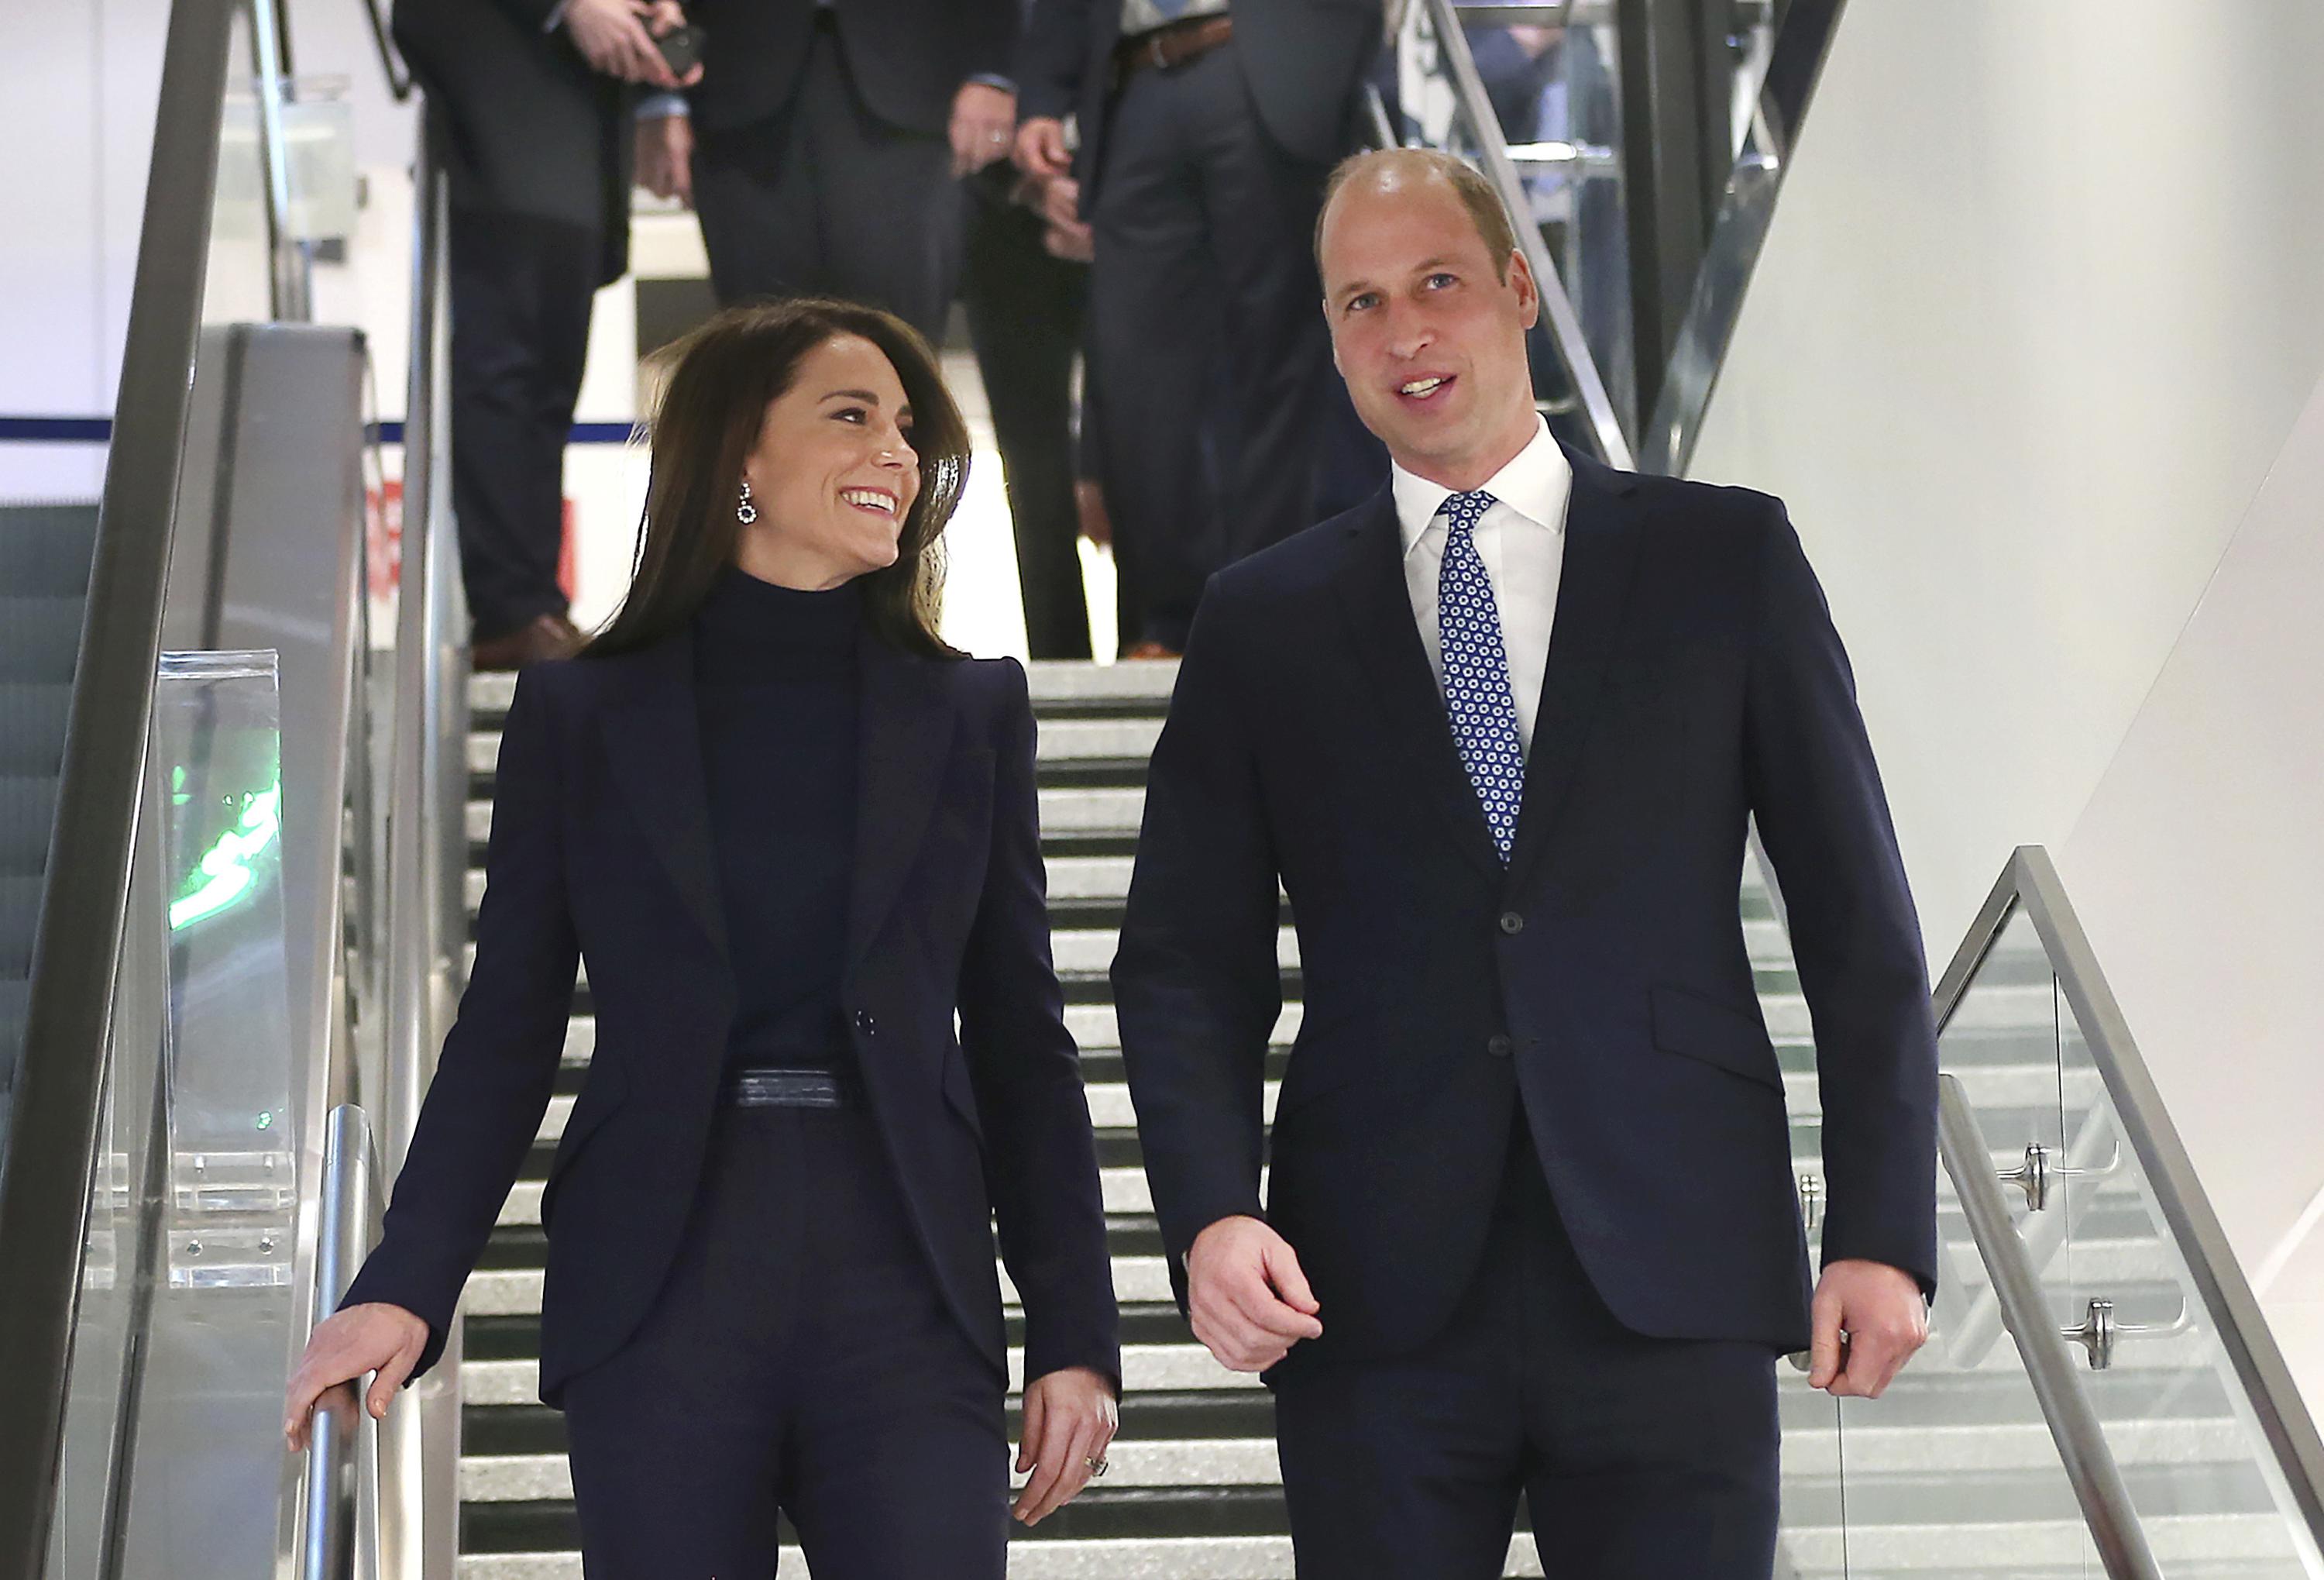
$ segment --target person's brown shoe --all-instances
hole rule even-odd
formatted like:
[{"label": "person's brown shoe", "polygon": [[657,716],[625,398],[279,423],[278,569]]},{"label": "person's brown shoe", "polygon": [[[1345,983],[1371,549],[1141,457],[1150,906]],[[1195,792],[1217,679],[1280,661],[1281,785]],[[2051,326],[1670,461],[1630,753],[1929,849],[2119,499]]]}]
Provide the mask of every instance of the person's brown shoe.
[{"label": "person's brown shoe", "polygon": [[1131,661],[1152,660],[1176,660],[1181,656],[1179,651],[1160,642],[1148,639],[1134,643],[1120,654],[1123,659]]},{"label": "person's brown shoe", "polygon": [[472,647],[471,670],[477,672],[517,670],[535,662],[572,657],[585,645],[586,638],[566,616],[546,613],[519,629],[475,642]]}]

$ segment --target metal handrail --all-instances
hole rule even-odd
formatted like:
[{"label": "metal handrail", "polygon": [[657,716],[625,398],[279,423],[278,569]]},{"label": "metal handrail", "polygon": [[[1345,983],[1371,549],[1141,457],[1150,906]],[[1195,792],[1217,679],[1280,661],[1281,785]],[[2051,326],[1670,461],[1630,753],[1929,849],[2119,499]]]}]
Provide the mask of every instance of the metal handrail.
[{"label": "metal handrail", "polygon": [[306,249],[291,233],[291,193],[288,134],[282,113],[289,85],[287,26],[275,0],[249,0],[262,172],[268,249],[271,317],[279,321],[305,321],[310,317],[309,260]]},{"label": "metal handrail", "polygon": [[0,1580],[31,1580],[42,1573],[51,1519],[115,983],[155,680],[173,514],[203,307],[202,258],[208,254],[235,0],[174,0],[168,23],[140,240],[98,526],[32,964],[9,1153],[0,1186],[0,1265],[8,1269],[9,1298],[0,1303]]},{"label": "metal handrail", "polygon": [[2163,1580],[2100,1421],[2046,1305],[2040,1278],[2015,1231],[1991,1162],[1991,1154],[1960,1082],[1953,1076],[1940,1076],[1940,1150],[2020,1355],[2106,1571],[2113,1580]]},{"label": "metal handrail", "polygon": [[[307,1482],[297,1548],[300,1580],[333,1580],[354,1575],[359,1535],[362,1409],[357,1381],[328,1390],[313,1410],[307,1462]],[[314,1298],[317,1322],[335,1312],[368,1250],[376,1241],[383,1215],[379,1174],[370,1125],[360,1105],[343,1104],[332,1110],[327,1122]]]},{"label": "metal handrail", "polygon": [[[386,1039],[377,1090],[382,1160],[390,1178],[401,1168],[450,1012],[466,839],[456,840],[465,798],[466,672],[459,639],[457,564],[446,489],[449,453],[444,395],[448,387],[447,202],[445,173],[424,114],[417,158],[412,325],[404,440],[402,552],[393,679],[393,747],[388,781]],[[402,1574],[448,1580],[456,1563],[460,1344],[456,1327],[432,1372],[419,1385],[416,1428],[383,1451],[381,1465],[383,1543],[393,1548]]]},{"label": "metal handrail", "polygon": [[1521,251],[1535,279],[1551,341],[1565,368],[1600,460],[1623,470],[1633,467],[1633,452],[1588,346],[1581,322],[1537,226],[1529,222],[1526,194],[1473,58],[1453,0],[1426,0],[1434,37],[1453,83],[1462,119],[1476,147],[1485,177],[1493,184],[1511,218]]},{"label": "metal handrail", "polygon": [[1940,1032],[1948,1023],[2011,916],[2021,908],[2033,923],[2116,1113],[2121,1132],[2139,1163],[2174,1244],[2296,1510],[2312,1538],[2324,1546],[2324,1445],[2181,1141],[2046,849],[2031,845],[2015,850],[1938,984],[1932,998]]},{"label": "metal handrail", "polygon": [[1753,113],[1751,135],[1735,162],[1655,401],[1638,437],[1640,466],[1668,476],[1685,475],[1738,319],[1745,291],[1765,243],[1782,179],[1844,7],[1846,0],[1794,0],[1786,6],[1769,52],[1769,66]]}]

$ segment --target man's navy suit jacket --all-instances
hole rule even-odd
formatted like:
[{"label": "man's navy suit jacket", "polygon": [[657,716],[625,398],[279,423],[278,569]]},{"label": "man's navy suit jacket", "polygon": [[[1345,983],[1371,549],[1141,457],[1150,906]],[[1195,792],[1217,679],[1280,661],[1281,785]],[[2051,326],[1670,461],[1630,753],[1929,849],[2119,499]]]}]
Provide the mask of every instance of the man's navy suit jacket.
[{"label": "man's navy suit jacket", "polygon": [[[1264,1215],[1294,1246],[1319,1301],[1324,1337],[1292,1354],[1389,1354],[1426,1341],[1475,1277],[1519,1106],[1578,1256],[1614,1316],[1640,1334],[1807,1346],[1809,1281],[1783,1080],[1758,1006],[1738,904],[1748,817],[1755,815],[1781,884],[1818,1048],[1829,1204],[1822,1254],[1892,1263],[1934,1289],[1935,1056],[1922,942],[1844,652],[1781,504],[1757,494],[1623,474],[1575,457],[1563,568],[1514,853],[1505,869],[1461,764],[1409,603],[1395,510],[1387,494],[1218,574],[1201,605],[1152,768],[1136,873],[1112,975],[1146,1163],[1173,1269],[1201,1229],[1226,1215]],[[1278,877],[1297,926],[1305,1010],[1273,1123],[1269,1200],[1261,1208],[1263,1055],[1278,1012]]]},{"label": "man's navy suit jacket", "polygon": [[[402,1305],[429,1324],[423,1370],[438,1357],[458,1298],[546,1110],[566,1037],[578,958],[585,961],[596,1018],[595,1050],[553,1161],[541,1211],[549,1240],[541,1340],[542,1397],[619,1349],[649,1312],[687,1225],[719,1095],[742,960],[729,959],[708,817],[687,632],[630,654],[538,665],[523,672],[504,726],[475,965],[393,1195],[383,1237],[345,1298]],[[1006,1350],[991,1224],[1027,1313],[1027,1376],[1081,1364],[1119,1378],[1118,1333],[1091,1123],[1050,953],[1027,682],[1015,661],[946,661],[903,654],[866,633],[861,644],[861,796],[842,995],[866,1094],[945,1298],[963,1328],[1005,1375]]]}]

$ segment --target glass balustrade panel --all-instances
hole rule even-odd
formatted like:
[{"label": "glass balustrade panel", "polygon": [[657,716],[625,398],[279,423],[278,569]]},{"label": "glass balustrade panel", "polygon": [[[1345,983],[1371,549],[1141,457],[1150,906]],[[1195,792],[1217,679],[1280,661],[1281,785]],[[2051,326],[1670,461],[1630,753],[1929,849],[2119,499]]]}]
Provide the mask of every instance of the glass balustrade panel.
[{"label": "glass balustrade panel", "polygon": [[2061,982],[2050,981],[2059,1032],[2066,1140],[2047,1216],[2060,1249],[2041,1269],[2060,1325],[2089,1335],[2078,1351],[2081,1375],[2160,1565],[2170,1575],[2244,1580],[2318,1580],[2324,1571],[2220,1335],[2218,1314],[2208,1308],[2114,1103],[2100,1063]]}]

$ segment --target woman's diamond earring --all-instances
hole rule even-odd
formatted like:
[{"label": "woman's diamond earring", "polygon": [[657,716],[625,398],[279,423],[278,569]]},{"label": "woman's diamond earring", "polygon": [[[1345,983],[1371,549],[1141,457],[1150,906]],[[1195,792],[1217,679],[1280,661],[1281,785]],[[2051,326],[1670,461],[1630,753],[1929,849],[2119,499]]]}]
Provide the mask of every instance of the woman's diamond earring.
[{"label": "woman's diamond earring", "polygon": [[736,512],[738,521],[746,526],[755,522],[759,513],[752,501],[750,484],[746,478],[742,481],[739,502]]}]

